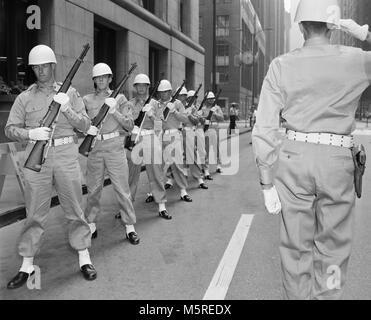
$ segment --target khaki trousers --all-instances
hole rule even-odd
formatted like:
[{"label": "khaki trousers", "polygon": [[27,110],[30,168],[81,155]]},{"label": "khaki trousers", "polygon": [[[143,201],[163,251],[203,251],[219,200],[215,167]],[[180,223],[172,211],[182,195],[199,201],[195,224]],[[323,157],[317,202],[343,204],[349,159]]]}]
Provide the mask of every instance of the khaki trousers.
[{"label": "khaki trousers", "polygon": [[136,222],[136,217],[133,205],[131,199],[130,190],[128,180],[128,167],[122,137],[115,138],[103,141],[97,141],[95,147],[89,155],[87,163],[87,186],[88,190],[87,205],[85,215],[89,223],[96,223],[97,217],[101,211],[100,202],[104,182],[105,172],[106,170],[111,181],[119,206],[122,222],[126,225],[134,225]]},{"label": "khaki trousers", "polygon": [[280,252],[282,267],[284,294],[286,299],[341,299],[346,279],[348,263],[350,258],[354,224],[355,192],[353,182],[354,166],[351,151],[345,148],[291,141],[286,140],[281,148],[278,172],[276,179],[276,185],[282,205],[282,211],[280,233]]},{"label": "khaki trousers", "polygon": [[[165,177],[162,168],[162,152],[161,143],[157,135],[153,134],[152,135],[141,137],[132,152],[127,151],[127,156],[129,167],[129,184],[133,201],[134,201],[136,194],[140,176],[142,164],[145,164],[147,174],[151,192],[154,198],[156,203],[167,203],[165,187]],[[144,158],[142,160],[138,157]],[[145,153],[148,156],[144,156]]]},{"label": "khaki trousers", "polygon": [[[27,217],[20,238],[18,249],[20,255],[24,257],[34,257],[39,251],[43,234],[44,234],[47,221],[47,217],[50,210],[53,182],[68,224],[68,234],[71,247],[76,250],[83,250],[91,246],[91,234],[89,226],[84,217],[83,211],[81,207],[82,199],[82,191],[81,170],[78,158],[78,148],[77,144],[62,145],[64,146],[50,147],[48,155],[40,173],[24,168],[25,188],[25,200],[27,212]],[[34,145],[28,144],[25,153],[26,160]]]}]

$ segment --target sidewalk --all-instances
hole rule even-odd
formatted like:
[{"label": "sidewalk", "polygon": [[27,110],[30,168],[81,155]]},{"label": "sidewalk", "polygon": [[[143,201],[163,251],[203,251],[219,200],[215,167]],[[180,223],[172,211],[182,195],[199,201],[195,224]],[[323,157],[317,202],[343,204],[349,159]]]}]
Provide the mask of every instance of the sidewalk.
[{"label": "sidewalk", "polygon": [[[4,185],[3,192],[0,196],[0,228],[10,223],[12,223],[25,218],[25,212],[23,195],[22,194],[17,181],[16,176],[7,176]],[[80,155],[79,156],[79,160],[83,175],[82,180],[83,185],[85,184],[86,168],[86,158]],[[241,125],[237,125],[240,131],[240,135],[251,131],[249,127],[245,128]],[[229,123],[223,123],[221,127],[224,128],[228,128]],[[52,206],[55,206],[56,202],[55,197],[52,202]],[[110,180],[106,181],[106,185],[110,185]],[[54,189],[53,194],[54,198],[56,194]],[[11,221],[7,222],[9,218]]]}]

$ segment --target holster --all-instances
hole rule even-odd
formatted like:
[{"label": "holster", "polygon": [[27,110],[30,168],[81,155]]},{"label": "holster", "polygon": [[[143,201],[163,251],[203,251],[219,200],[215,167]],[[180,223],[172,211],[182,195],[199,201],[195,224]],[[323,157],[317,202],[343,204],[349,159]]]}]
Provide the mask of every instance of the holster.
[{"label": "holster", "polygon": [[356,192],[358,198],[361,198],[362,194],[362,182],[363,176],[365,172],[366,166],[366,154],[365,149],[363,145],[357,145],[351,149],[352,151],[353,160],[355,168],[354,175],[355,192]]}]

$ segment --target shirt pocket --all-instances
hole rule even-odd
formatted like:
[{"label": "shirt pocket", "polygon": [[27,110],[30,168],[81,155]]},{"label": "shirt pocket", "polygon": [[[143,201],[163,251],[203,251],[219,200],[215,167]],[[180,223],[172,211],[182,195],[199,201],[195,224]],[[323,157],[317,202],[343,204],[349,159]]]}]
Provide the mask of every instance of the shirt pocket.
[{"label": "shirt pocket", "polygon": [[32,101],[27,104],[25,108],[26,114],[26,127],[36,127],[40,126],[41,121],[47,113],[48,107],[46,106],[42,103],[37,103],[37,101]]}]

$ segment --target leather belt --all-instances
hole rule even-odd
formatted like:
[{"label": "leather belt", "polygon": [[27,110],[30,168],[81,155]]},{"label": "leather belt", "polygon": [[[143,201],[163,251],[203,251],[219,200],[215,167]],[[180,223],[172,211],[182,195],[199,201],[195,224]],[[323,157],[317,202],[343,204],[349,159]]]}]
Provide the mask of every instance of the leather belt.
[{"label": "leather belt", "polygon": [[155,131],[153,130],[142,129],[140,133],[141,136],[146,136],[151,135],[155,133]]},{"label": "leather belt", "polygon": [[116,132],[114,132],[107,134],[101,134],[97,136],[97,140],[102,141],[112,139],[120,136],[120,134],[117,130]]},{"label": "leather belt", "polygon": [[184,130],[187,131],[195,131],[196,129],[196,127],[185,127]]},{"label": "leather belt", "polygon": [[309,143],[316,144],[320,144],[340,147],[349,148],[354,147],[354,140],[353,136],[341,135],[326,133],[303,133],[290,130],[287,130],[286,135],[289,140]]},{"label": "leather belt", "polygon": [[166,135],[177,133],[179,133],[179,130],[177,129],[167,129],[169,130],[164,130],[163,134]]},{"label": "leather belt", "polygon": [[[67,137],[55,139],[52,139],[52,147],[56,147],[64,145],[71,144],[75,142],[74,136],[71,136]],[[36,144],[37,141],[31,140],[30,139],[29,143],[34,144]]]}]

